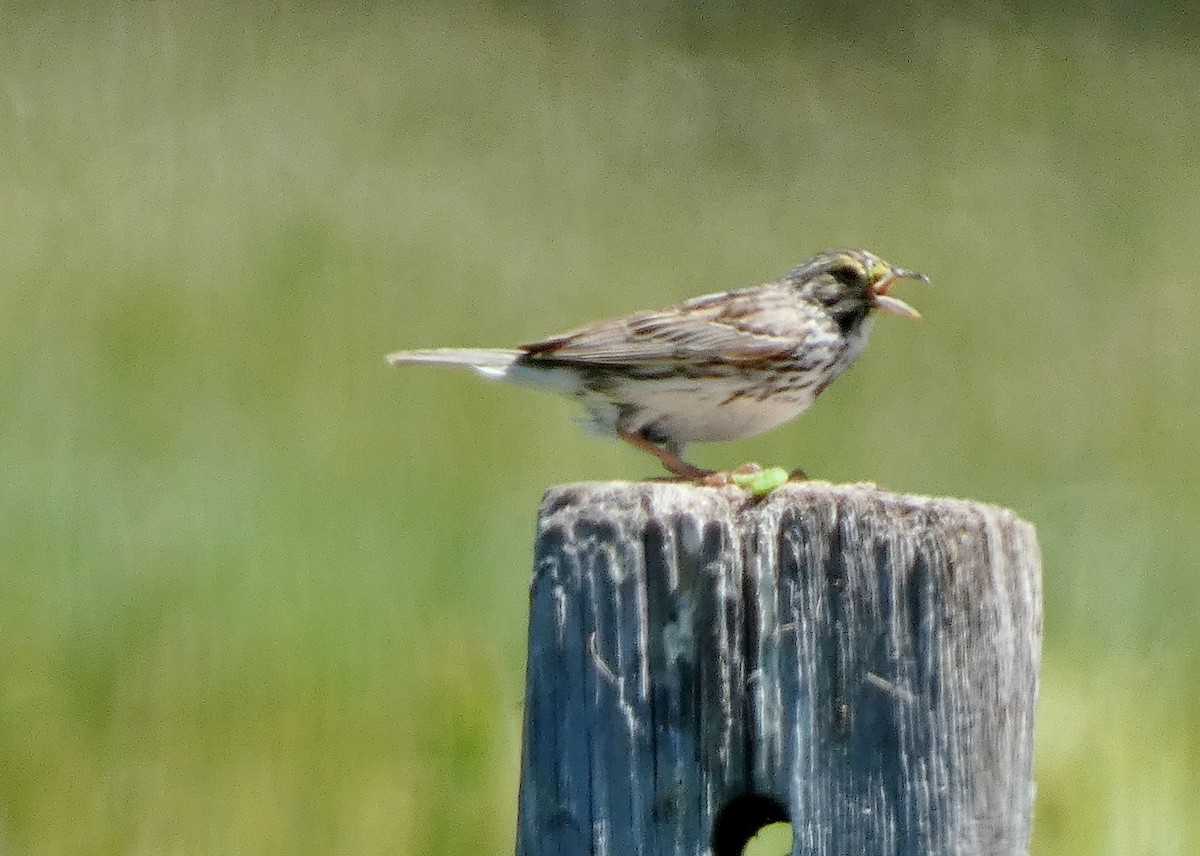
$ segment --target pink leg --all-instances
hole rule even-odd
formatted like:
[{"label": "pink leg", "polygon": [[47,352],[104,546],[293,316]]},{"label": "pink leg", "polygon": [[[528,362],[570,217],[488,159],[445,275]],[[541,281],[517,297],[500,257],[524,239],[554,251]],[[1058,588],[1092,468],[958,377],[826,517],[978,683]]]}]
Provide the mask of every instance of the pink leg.
[{"label": "pink leg", "polygon": [[620,437],[636,447],[657,457],[668,471],[677,476],[686,479],[700,479],[712,475],[712,471],[703,469],[689,464],[677,455],[655,444],[643,436],[618,427],[617,432]]}]

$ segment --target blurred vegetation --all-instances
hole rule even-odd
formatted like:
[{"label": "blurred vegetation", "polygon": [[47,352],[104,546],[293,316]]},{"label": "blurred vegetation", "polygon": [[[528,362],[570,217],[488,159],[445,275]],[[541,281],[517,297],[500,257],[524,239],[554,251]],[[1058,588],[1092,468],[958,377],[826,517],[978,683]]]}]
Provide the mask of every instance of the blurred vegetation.
[{"label": "blurred vegetation", "polygon": [[1200,841],[1200,489],[1200,349],[1200,59],[1174,6],[1123,4],[1053,13],[1036,4],[818,7],[583,3],[303,6],[117,3],[0,11],[0,578],[0,851],[15,853],[504,854],[512,850],[530,548],[537,500],[550,482],[642,477],[656,468],[643,454],[578,433],[566,402],[449,373],[386,370],[381,354],[402,346],[518,343],[602,316],[768,279],[825,245],[862,245],[933,276],[934,288],[904,293],[926,316],[919,325],[882,320],[866,357],[802,421],[760,438],[698,449],[700,462],[802,464],[813,476],[998,501],[1038,524],[1045,555],[1046,645],[1039,726],[1036,854],[1186,854]]}]

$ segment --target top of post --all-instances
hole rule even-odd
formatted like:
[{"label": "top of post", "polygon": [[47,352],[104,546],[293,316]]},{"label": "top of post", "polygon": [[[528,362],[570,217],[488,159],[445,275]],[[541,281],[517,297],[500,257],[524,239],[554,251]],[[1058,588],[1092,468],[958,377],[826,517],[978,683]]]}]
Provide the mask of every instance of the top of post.
[{"label": "top of post", "polygon": [[737,486],[709,487],[687,482],[663,481],[620,481],[567,483],[548,488],[543,498],[539,517],[545,522],[561,514],[576,514],[584,508],[601,513],[608,511],[624,513],[637,509],[650,516],[677,513],[699,514],[706,517],[718,512],[735,516],[779,513],[785,508],[828,507],[846,511],[870,510],[891,517],[901,517],[912,514],[934,514],[940,517],[983,515],[999,524],[1033,528],[1010,510],[990,503],[951,497],[939,497],[891,492],[872,483],[835,484],[823,481],[790,482],[759,498]]}]

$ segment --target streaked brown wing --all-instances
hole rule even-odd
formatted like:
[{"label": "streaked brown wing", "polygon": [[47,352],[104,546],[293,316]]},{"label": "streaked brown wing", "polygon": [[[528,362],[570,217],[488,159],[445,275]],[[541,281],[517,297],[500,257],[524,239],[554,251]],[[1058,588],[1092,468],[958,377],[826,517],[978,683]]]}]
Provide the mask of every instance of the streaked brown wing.
[{"label": "streaked brown wing", "polygon": [[667,310],[641,313],[598,323],[521,347],[533,359],[575,364],[608,365],[682,364],[717,360],[745,365],[786,355],[795,350],[807,320],[801,305],[772,290],[755,289],[699,297]]}]

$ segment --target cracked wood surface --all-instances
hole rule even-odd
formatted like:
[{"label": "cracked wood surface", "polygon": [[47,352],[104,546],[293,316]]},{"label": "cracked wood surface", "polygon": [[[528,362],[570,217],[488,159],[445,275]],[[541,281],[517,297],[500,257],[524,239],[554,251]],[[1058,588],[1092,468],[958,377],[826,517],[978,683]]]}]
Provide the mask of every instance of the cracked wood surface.
[{"label": "cracked wood surface", "polygon": [[1041,637],[1040,559],[1033,528],[1005,510],[976,502],[898,495],[867,485],[795,484],[754,502],[743,491],[667,483],[588,483],[552,488],[541,505],[532,588],[517,855],[734,855],[764,822],[791,821],[796,856],[883,854],[1005,856],[1027,853],[1031,822],[1033,727]]}]

